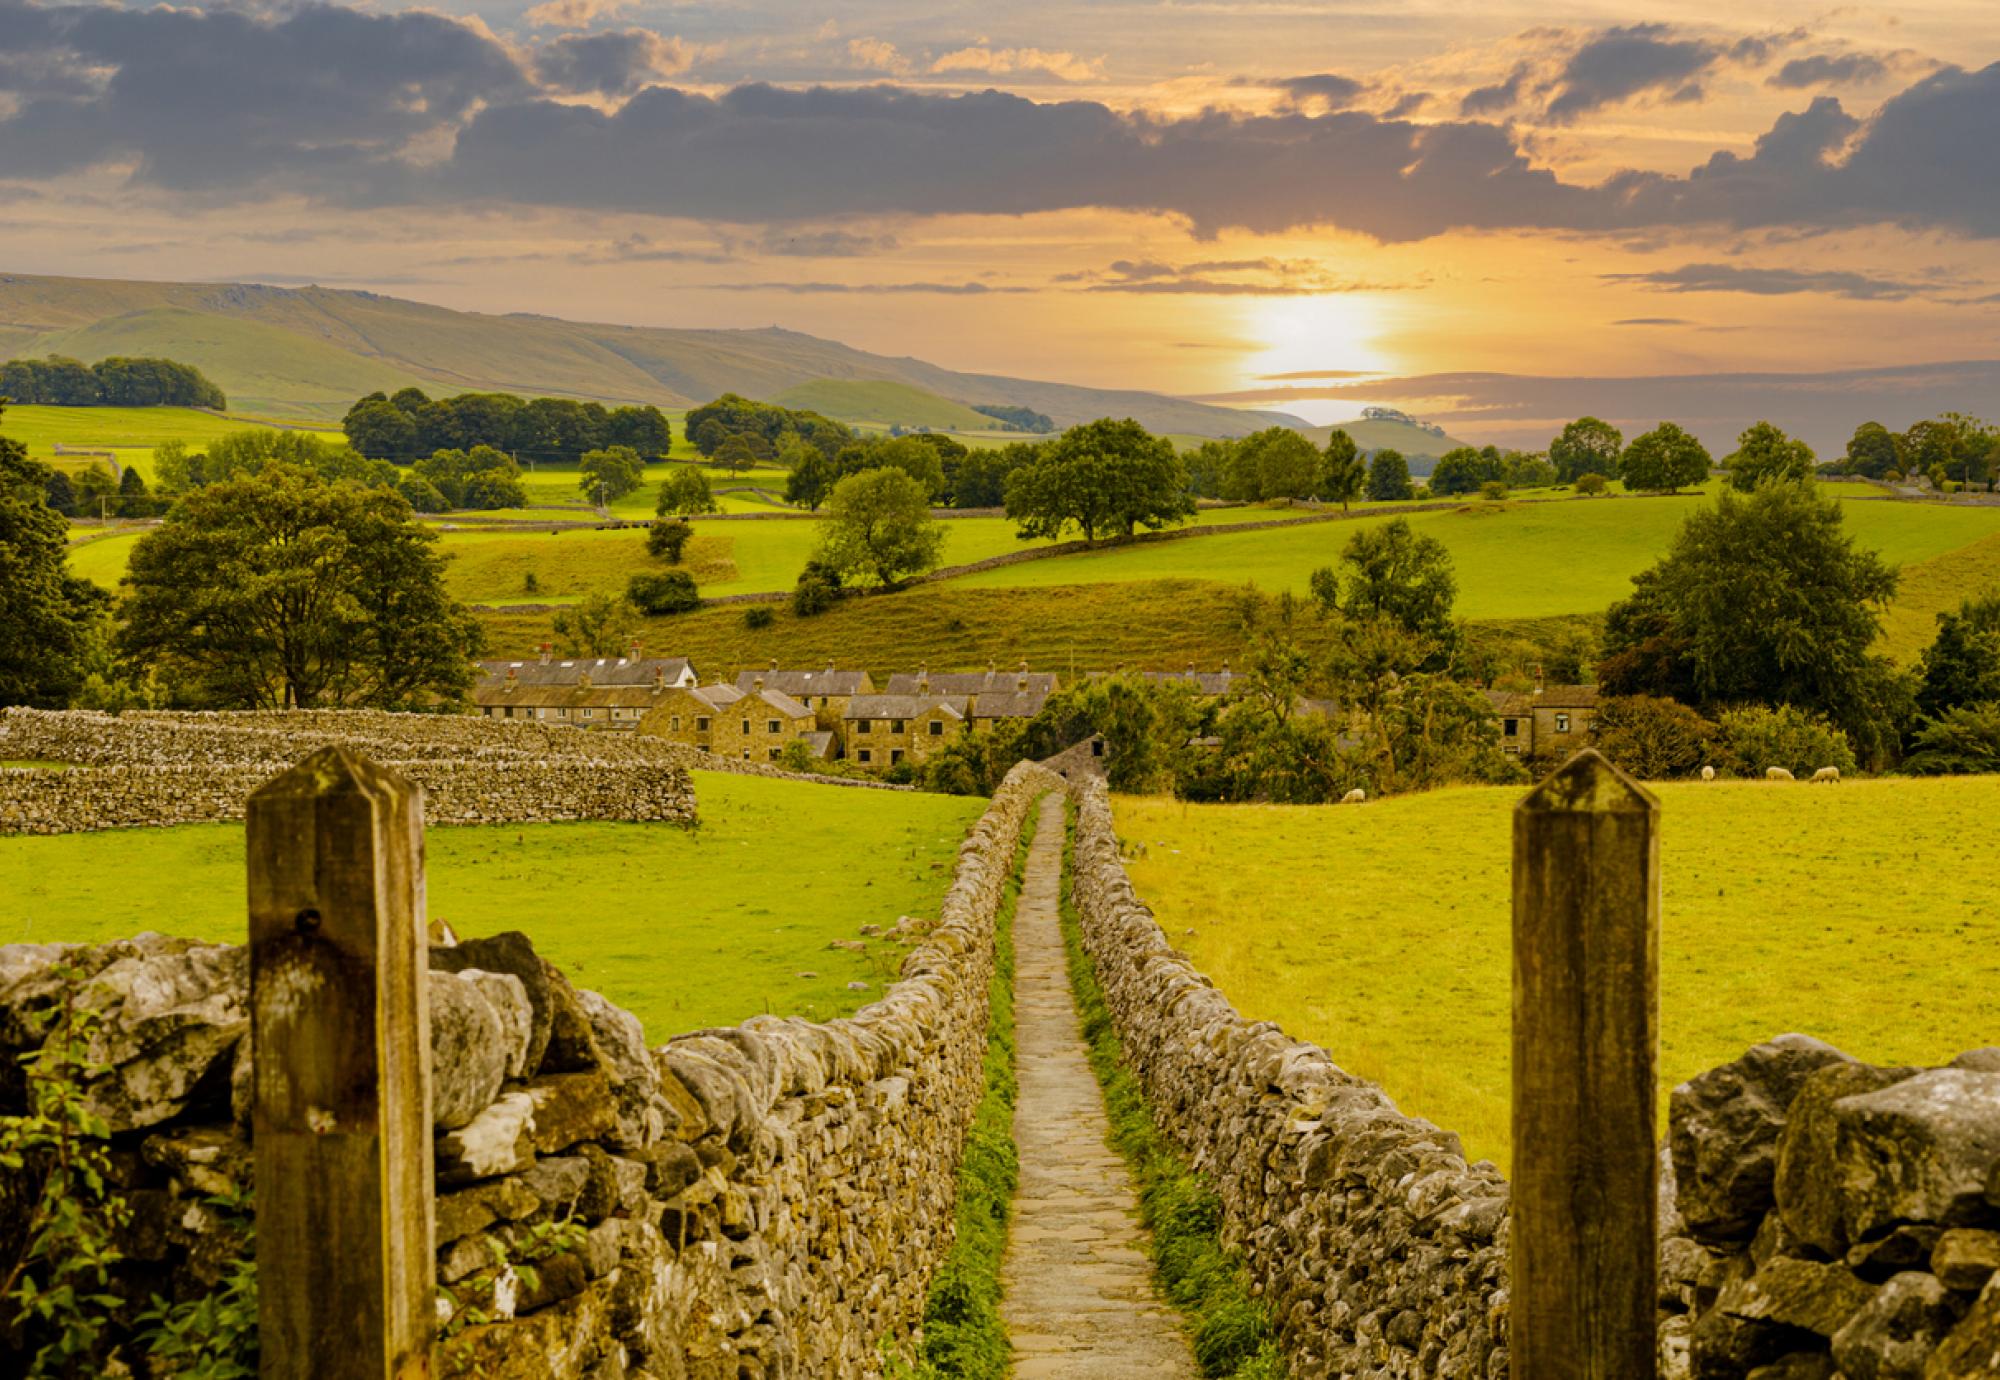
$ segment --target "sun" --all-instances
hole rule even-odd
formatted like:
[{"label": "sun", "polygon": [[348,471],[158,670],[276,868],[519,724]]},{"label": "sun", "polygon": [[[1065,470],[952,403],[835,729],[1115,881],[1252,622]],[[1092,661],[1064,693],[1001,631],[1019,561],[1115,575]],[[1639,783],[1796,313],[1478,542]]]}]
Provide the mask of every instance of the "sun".
[{"label": "sun", "polygon": [[1242,360],[1246,384],[1281,375],[1385,372],[1388,364],[1376,341],[1382,328],[1383,306],[1369,293],[1352,293],[1272,298],[1245,305],[1239,322],[1243,336],[1262,347]]}]

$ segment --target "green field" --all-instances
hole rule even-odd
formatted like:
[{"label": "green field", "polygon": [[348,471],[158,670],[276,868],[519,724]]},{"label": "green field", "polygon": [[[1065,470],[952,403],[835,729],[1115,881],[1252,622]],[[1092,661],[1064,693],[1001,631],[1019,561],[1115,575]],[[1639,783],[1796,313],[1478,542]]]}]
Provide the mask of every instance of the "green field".
[{"label": "green field", "polygon": [[[578,985],[595,988],[641,1017],[651,1040],[764,1012],[831,1018],[872,1002],[895,973],[901,951],[872,940],[868,956],[828,948],[830,939],[854,939],[862,922],[892,926],[901,915],[935,916],[962,836],[985,806],[979,799],[875,791],[698,771],[702,825],[696,833],[664,825],[594,823],[432,828],[427,835],[429,912],[468,936],[519,928]],[[0,838],[0,942],[103,941],[148,930],[237,943],[244,936],[242,826],[218,824],[60,836]],[[870,983],[867,992],[848,992],[850,980]]]},{"label": "green field", "polygon": [[180,440],[198,449],[224,433],[271,425],[271,419],[234,415],[220,417],[185,407],[69,407],[8,405],[0,416],[0,434],[25,443],[32,458],[74,469],[90,462],[86,457],[57,457],[55,445],[115,450],[122,465],[135,466],[151,481],[150,451],[163,441]]},{"label": "green field", "polygon": [[[1292,1036],[1322,1044],[1344,1068],[1382,1083],[1403,1109],[1461,1133],[1470,1156],[1508,1159],[1511,809],[1523,792],[1507,788],[1461,788],[1349,807],[1216,806],[1122,797],[1115,809],[1133,880],[1168,934],[1249,1018],[1278,1020]],[[1870,1062],[1935,1064],[1995,1040],[2000,1027],[2000,904],[1983,827],[2000,806],[2000,778],[1850,780],[1834,788],[1737,783],[1662,784],[1661,1092],[1775,1034],[1803,1030]]]}]

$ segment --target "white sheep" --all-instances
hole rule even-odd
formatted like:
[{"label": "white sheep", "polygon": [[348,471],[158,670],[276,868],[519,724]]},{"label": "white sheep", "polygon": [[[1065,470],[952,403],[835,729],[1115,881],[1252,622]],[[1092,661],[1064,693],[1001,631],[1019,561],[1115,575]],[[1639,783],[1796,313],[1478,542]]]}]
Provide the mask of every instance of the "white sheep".
[{"label": "white sheep", "polygon": [[1791,782],[1796,779],[1788,769],[1774,766],[1767,768],[1766,775],[1767,780]]},{"label": "white sheep", "polygon": [[1823,783],[1834,784],[1839,782],[1841,778],[1839,768],[1832,766],[1826,766],[1816,770],[1810,779],[1811,783]]},{"label": "white sheep", "polygon": [[1342,804],[1364,803],[1366,799],[1366,791],[1361,788],[1353,788],[1342,797]]},{"label": "white sheep", "polygon": [[1716,773],[1715,768],[1711,765],[1704,765],[1700,773],[1701,779],[1705,782],[1713,781],[1716,777]]}]

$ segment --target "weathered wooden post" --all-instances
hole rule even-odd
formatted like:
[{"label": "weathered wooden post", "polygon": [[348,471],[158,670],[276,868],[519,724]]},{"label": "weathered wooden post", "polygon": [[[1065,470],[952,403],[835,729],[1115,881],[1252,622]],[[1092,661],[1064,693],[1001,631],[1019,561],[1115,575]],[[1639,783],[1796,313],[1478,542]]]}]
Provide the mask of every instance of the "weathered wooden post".
[{"label": "weathered wooden post", "polygon": [[1514,815],[1512,1128],[1513,1132],[1510,1360],[1514,1380],[1634,1380],[1656,1374],[1656,1095],[1659,865],[1657,799],[1594,750],[1585,748],[1522,800]]},{"label": "weathered wooden post", "polygon": [[434,1318],[433,1189],[421,787],[343,748],[329,746],[260,788],[247,803],[247,839],[254,1082],[254,1144],[261,1376],[354,1380],[429,1376]]}]

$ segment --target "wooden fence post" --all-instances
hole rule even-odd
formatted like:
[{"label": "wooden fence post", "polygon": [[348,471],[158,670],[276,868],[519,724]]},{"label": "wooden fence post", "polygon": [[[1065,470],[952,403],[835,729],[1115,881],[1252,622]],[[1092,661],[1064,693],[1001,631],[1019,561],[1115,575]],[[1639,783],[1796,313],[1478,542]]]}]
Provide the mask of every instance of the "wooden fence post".
[{"label": "wooden fence post", "polygon": [[1656,1098],[1659,868],[1657,799],[1593,749],[1583,749],[1519,803],[1514,814],[1512,1117],[1514,1154],[1511,1238],[1510,1372],[1515,1380],[1635,1380],[1656,1375]]},{"label": "wooden fence post", "polygon": [[260,1376],[328,1380],[428,1377],[434,1322],[433,1173],[421,787],[344,748],[329,746],[260,788],[247,803],[247,841],[254,1087],[255,1212],[259,1292]]}]

